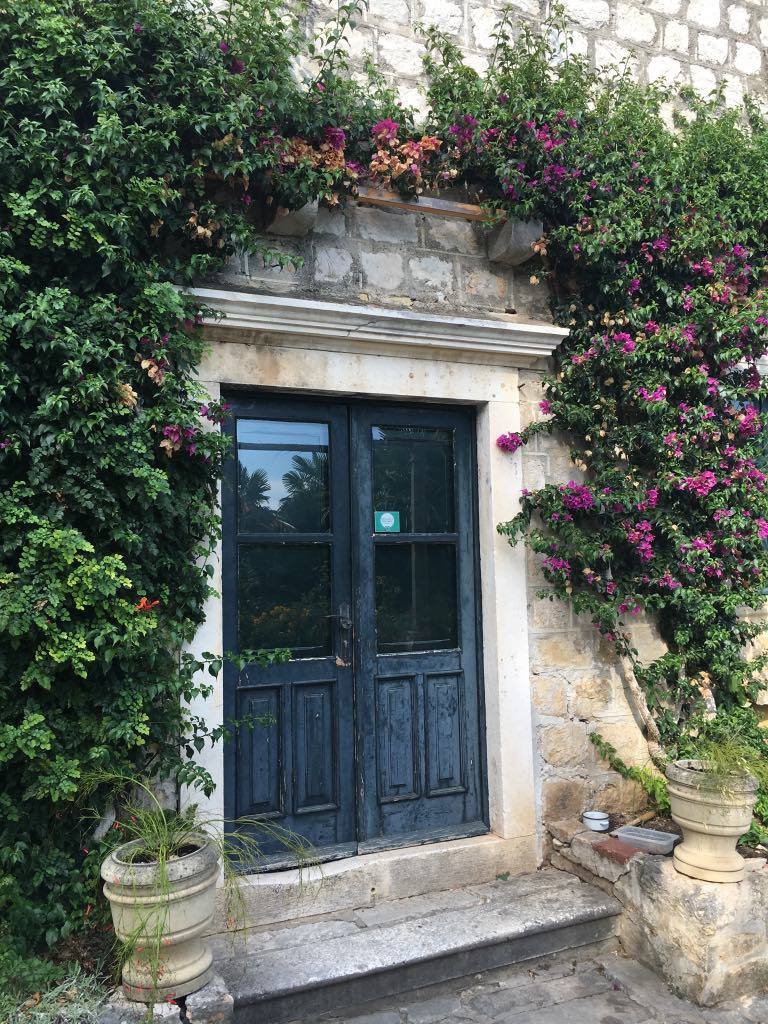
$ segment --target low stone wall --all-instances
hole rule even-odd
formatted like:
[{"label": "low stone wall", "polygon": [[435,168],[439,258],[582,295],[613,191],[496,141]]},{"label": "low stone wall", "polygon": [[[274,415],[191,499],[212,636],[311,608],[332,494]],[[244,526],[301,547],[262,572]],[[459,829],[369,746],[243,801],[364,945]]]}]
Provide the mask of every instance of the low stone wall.
[{"label": "low stone wall", "polygon": [[707,1007],[732,998],[765,993],[768,988],[768,872],[764,858],[748,859],[746,877],[741,883],[723,884],[698,881],[676,872],[671,857],[654,856],[617,839],[587,830],[579,820],[571,819],[550,824],[553,845],[552,864],[612,893],[624,908],[618,935],[625,951],[661,975],[676,993]]}]

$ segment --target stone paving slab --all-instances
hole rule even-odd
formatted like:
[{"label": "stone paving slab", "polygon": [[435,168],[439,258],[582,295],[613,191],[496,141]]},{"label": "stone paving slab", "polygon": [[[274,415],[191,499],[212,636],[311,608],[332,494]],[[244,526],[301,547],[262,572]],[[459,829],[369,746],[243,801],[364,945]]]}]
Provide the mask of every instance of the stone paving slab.
[{"label": "stone paving slab", "polygon": [[712,1009],[703,1009],[675,996],[658,976],[637,962],[615,953],[580,959],[572,952],[548,957],[531,964],[521,964],[430,987],[389,1000],[317,1017],[306,1017],[294,1024],[768,1024],[768,994]]}]

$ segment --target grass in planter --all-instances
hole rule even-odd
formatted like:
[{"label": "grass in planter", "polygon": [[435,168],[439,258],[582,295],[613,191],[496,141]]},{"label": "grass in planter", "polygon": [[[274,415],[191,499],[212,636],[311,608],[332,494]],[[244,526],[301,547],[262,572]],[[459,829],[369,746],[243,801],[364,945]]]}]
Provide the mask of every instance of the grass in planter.
[{"label": "grass in planter", "polygon": [[[247,819],[228,821],[201,815],[196,805],[177,813],[164,808],[151,786],[140,780],[100,773],[89,778],[88,790],[107,787],[115,794],[130,793],[130,797],[120,801],[120,847],[135,844],[121,859],[127,864],[156,864],[160,909],[147,910],[131,934],[121,939],[116,938],[115,963],[117,976],[130,958],[137,959],[152,981],[147,991],[146,1003],[157,1003],[166,963],[165,948],[169,917],[169,905],[162,906],[163,897],[170,894],[169,868],[172,863],[210,843],[215,848],[224,879],[223,889],[227,930],[236,935],[245,931],[247,917],[242,872],[254,868],[263,858],[260,842],[266,838],[278,841],[295,859],[300,871],[317,863],[312,846],[298,834],[269,822]],[[224,826],[242,826],[258,831],[260,839],[242,832],[227,833]]]}]

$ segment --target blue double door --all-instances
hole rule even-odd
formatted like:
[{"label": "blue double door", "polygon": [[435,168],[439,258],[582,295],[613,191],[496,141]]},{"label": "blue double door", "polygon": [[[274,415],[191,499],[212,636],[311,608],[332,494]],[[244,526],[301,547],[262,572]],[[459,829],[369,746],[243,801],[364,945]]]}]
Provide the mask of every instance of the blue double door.
[{"label": "blue double door", "polygon": [[[225,650],[290,649],[291,660],[276,665],[225,668],[225,719],[241,723],[225,747],[225,807],[227,816],[290,829],[312,843],[321,857],[329,859],[382,848],[478,834],[486,832],[477,637],[478,611],[473,420],[471,410],[308,401],[269,397],[233,397],[232,448],[223,486]],[[280,844],[254,825],[269,867],[283,864]]]}]

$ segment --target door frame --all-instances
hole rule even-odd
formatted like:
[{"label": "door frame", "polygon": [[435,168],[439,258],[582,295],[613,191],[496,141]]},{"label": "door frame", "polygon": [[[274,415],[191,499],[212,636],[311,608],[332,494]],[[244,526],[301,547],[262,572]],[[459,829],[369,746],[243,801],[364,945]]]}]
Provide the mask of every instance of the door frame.
[{"label": "door frame", "polygon": [[[229,435],[233,438],[236,419],[251,405],[256,416],[260,400],[268,406],[295,404],[297,408],[306,407],[315,416],[323,406],[347,409],[360,408],[391,410],[407,415],[408,408],[465,416],[468,425],[469,533],[474,593],[474,610],[470,624],[474,639],[473,665],[477,695],[478,804],[481,824],[462,825],[436,830],[433,836],[420,836],[416,834],[361,840],[361,817],[364,812],[362,799],[364,766],[357,747],[363,737],[359,721],[360,701],[358,692],[359,642],[355,631],[352,675],[353,711],[353,767],[355,783],[355,797],[352,811],[355,825],[355,837],[352,842],[326,848],[320,858],[325,861],[407,846],[419,846],[485,834],[490,831],[485,681],[483,663],[482,586],[480,558],[477,443],[477,409],[469,404],[380,397],[363,398],[312,392],[228,385],[221,390],[221,399],[232,403],[235,410]],[[237,557],[236,490],[226,495],[223,488],[231,485],[235,475],[230,469],[222,479],[222,584],[221,601],[224,650],[237,650],[237,573],[231,571]],[[345,449],[348,455],[346,478],[350,557],[347,572],[352,582],[352,605],[354,622],[355,590],[358,570],[359,508],[352,495],[352,419],[350,415]],[[227,831],[232,830],[231,821],[236,815],[237,771],[237,736],[223,742],[223,808]],[[224,720],[236,714],[238,669],[224,665],[223,710]],[[279,870],[292,864],[284,857],[267,857],[260,870]],[[237,454],[234,447],[227,457],[231,467]],[[457,594],[460,615],[462,602]]]}]

